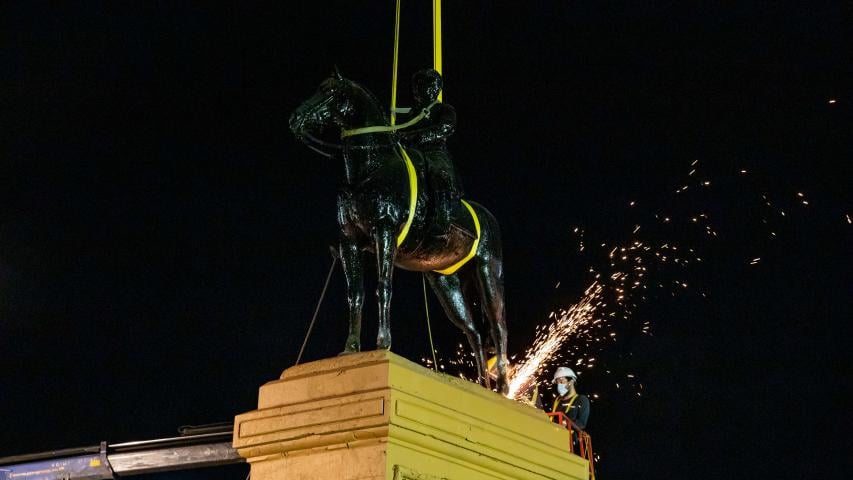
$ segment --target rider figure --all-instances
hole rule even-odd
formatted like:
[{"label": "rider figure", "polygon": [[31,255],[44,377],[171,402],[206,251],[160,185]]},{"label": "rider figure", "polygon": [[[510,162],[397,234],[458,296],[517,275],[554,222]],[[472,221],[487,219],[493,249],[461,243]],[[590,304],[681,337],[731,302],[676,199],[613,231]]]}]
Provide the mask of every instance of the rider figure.
[{"label": "rider figure", "polygon": [[446,103],[436,102],[443,83],[441,75],[435,69],[421,69],[412,76],[412,90],[414,102],[412,113],[416,115],[422,111],[426,111],[426,116],[411,128],[398,133],[403,143],[420,149],[425,156],[429,181],[434,194],[435,222],[432,231],[439,236],[448,235],[452,214],[462,198],[462,188],[446,146],[446,138],[455,131],[456,123],[455,109]]}]

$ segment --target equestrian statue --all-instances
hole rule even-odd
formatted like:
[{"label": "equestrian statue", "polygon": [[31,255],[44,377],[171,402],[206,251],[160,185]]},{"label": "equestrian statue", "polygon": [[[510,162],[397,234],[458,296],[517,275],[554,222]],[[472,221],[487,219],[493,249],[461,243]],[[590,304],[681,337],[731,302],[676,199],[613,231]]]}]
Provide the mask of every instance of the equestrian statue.
[{"label": "equestrian statue", "polygon": [[[462,200],[462,188],[446,149],[446,138],[455,128],[455,113],[451,107],[436,100],[441,89],[441,76],[433,70],[421,70],[413,76],[414,118],[402,125],[390,126],[384,109],[374,95],[362,86],[343,77],[336,69],[333,75],[321,83],[316,93],[300,105],[290,117],[289,126],[297,138],[327,157],[338,157],[325,150],[338,149],[344,165],[345,183],[341,186],[337,204],[337,216],[341,231],[338,249],[346,279],[349,316],[349,330],[344,353],[360,352],[364,273],[363,250],[374,253],[377,260],[377,289],[379,324],[376,346],[380,349],[391,349],[390,314],[393,268],[423,272],[450,320],[465,333],[475,358],[480,382],[487,388],[493,388],[486,370],[484,342],[474,320],[472,286],[476,289],[484,315],[488,321],[496,356],[497,391],[508,392],[502,246],[498,222],[486,208],[475,202]],[[320,138],[327,128],[340,133],[341,143],[331,143]]]}]

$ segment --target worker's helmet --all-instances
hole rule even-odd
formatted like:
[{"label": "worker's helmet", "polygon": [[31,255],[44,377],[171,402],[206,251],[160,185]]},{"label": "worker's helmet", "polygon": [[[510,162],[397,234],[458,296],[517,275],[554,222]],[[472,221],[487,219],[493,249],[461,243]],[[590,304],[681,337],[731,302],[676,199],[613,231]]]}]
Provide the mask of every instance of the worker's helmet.
[{"label": "worker's helmet", "polygon": [[576,381],[577,380],[577,376],[573,370],[569,367],[561,366],[555,372],[552,381],[552,383],[556,382],[558,378],[566,377],[570,378]]},{"label": "worker's helmet", "polygon": [[423,100],[434,101],[443,87],[443,81],[440,73],[433,69],[428,68],[416,71],[412,78],[412,88],[413,94],[416,100]]}]

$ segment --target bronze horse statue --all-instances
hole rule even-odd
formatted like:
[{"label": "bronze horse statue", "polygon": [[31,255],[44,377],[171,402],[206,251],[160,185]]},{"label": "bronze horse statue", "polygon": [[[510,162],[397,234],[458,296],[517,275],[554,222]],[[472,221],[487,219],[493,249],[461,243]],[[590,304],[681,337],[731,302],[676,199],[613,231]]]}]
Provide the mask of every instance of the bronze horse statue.
[{"label": "bronze horse statue", "polygon": [[[424,273],[447,315],[465,334],[475,357],[481,384],[492,389],[486,369],[484,345],[474,320],[469,285],[475,285],[489,325],[497,359],[497,390],[507,393],[507,342],[503,282],[502,248],[498,223],[489,210],[474,202],[460,203],[452,214],[452,226],[446,235],[438,235],[431,231],[430,224],[435,215],[425,171],[429,166],[416,148],[400,148],[393,130],[341,136],[343,143],[334,145],[317,138],[325,128],[333,128],[345,132],[364,127],[388,125],[388,120],[376,97],[362,86],[336,73],[321,83],[316,93],[300,105],[290,117],[289,124],[295,136],[316,150],[311,144],[340,148],[345,170],[345,182],[338,197],[337,217],[341,230],[339,252],[346,278],[349,313],[349,331],[344,353],[360,352],[364,269],[362,250],[376,254],[378,279],[377,288],[379,320],[377,349],[391,349],[390,315],[393,267]],[[453,273],[437,273],[454,265],[473,253],[470,260]],[[414,213],[410,212],[410,202],[415,202]],[[409,176],[416,175],[416,183]]]}]

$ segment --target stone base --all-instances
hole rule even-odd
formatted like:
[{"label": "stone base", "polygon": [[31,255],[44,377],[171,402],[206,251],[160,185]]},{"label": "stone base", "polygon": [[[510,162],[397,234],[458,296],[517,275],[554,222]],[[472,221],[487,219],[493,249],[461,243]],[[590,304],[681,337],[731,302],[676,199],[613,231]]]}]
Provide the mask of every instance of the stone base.
[{"label": "stone base", "polygon": [[250,464],[252,480],[378,479],[399,480],[588,479],[588,465],[585,459],[568,453],[569,432],[549,422],[543,412],[510,400],[467,381],[434,372],[387,351],[371,351],[317,361],[286,369],[279,379],[260,387],[258,410],[236,416],[233,445]]}]

